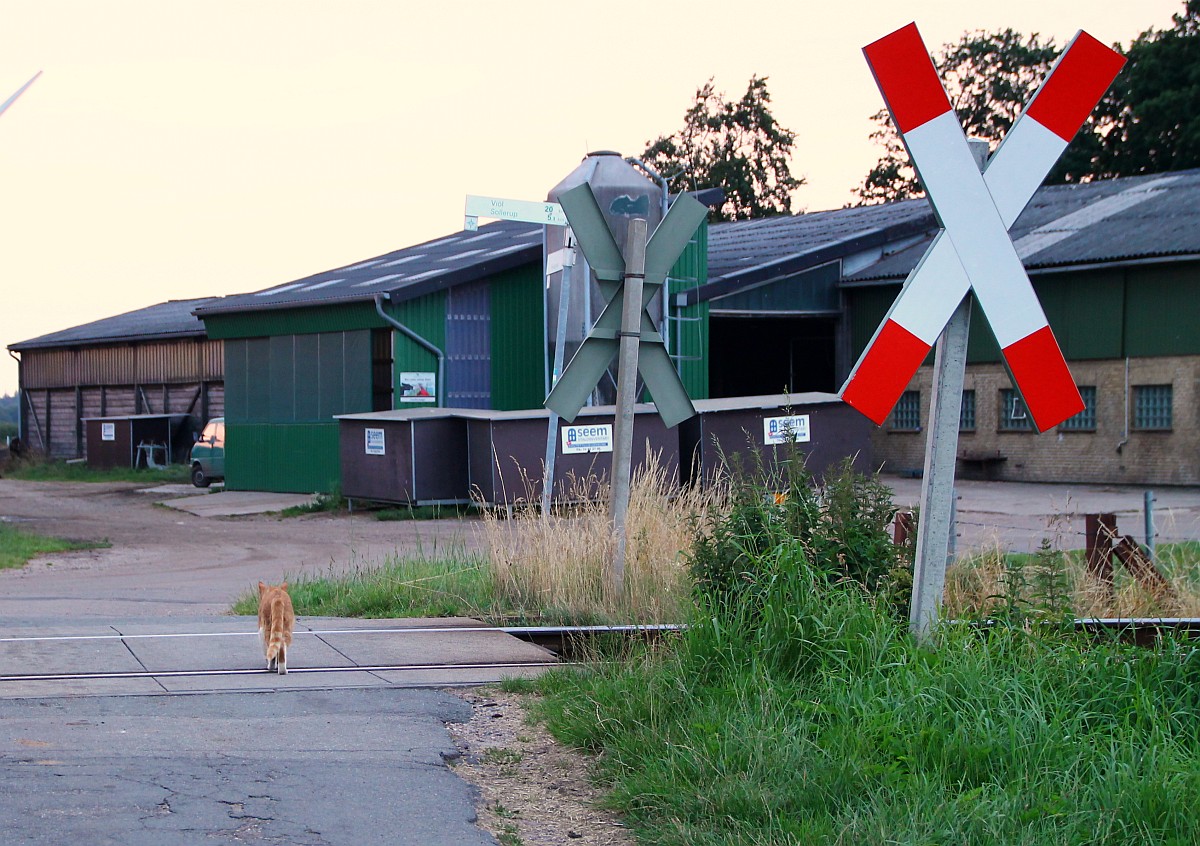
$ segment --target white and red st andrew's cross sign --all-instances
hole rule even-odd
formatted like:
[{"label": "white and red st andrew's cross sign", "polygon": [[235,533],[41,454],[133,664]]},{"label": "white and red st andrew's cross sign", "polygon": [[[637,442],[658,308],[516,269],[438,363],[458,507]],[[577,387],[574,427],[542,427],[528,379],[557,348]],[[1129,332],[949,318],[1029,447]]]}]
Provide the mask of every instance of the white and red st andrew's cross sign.
[{"label": "white and red st andrew's cross sign", "polygon": [[1083,410],[1083,402],[1018,255],[1007,232],[1121,68],[1125,58],[1082,31],[1074,37],[981,174],[916,25],[912,23],[863,48],[893,120],[907,148],[942,229],[908,277],[898,297],[842,388],[843,399],[878,424],[884,422],[964,296],[973,291],[1000,345],[1005,363],[1037,429],[1043,432]]}]

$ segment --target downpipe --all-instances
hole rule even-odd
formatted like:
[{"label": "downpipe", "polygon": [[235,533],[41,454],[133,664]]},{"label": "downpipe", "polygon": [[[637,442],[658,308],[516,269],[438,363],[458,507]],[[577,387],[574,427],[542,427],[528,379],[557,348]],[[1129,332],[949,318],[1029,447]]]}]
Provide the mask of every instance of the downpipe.
[{"label": "downpipe", "polygon": [[377,313],[386,322],[404,335],[435,356],[437,360],[437,382],[435,402],[437,407],[445,407],[444,399],[446,390],[444,375],[445,359],[445,353],[439,348],[401,323],[383,309],[383,302],[385,298],[390,302],[391,296],[387,292],[374,295],[374,301]]}]

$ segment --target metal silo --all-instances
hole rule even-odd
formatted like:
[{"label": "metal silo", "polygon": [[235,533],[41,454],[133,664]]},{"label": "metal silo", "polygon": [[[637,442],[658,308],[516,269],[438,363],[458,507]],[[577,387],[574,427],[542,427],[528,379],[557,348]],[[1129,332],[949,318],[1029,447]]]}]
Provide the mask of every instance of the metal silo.
[{"label": "metal silo", "polygon": [[[651,234],[663,217],[663,190],[615,152],[597,151],[587,155],[580,164],[548,193],[547,199],[557,203],[562,193],[585,182],[589,184],[619,247],[624,252],[629,220],[644,218]],[[567,269],[572,273],[568,303],[566,340],[563,361],[568,363],[608,300],[579,252],[575,267]],[[563,271],[556,271],[547,278],[546,307],[548,361],[553,361],[557,336]],[[565,247],[566,227],[551,226],[546,229],[546,257],[552,256]],[[598,404],[610,404],[615,401],[615,371],[610,367],[609,378],[602,379],[593,397]],[[649,307],[649,312],[656,325],[661,326],[662,316],[661,297],[656,297]]]}]

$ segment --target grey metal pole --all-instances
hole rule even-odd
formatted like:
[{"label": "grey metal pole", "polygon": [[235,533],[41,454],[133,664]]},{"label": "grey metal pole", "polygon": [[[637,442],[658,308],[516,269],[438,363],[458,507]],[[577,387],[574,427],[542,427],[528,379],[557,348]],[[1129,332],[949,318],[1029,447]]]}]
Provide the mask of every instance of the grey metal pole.
[{"label": "grey metal pole", "polygon": [[626,547],[626,516],[629,502],[634,411],[637,379],[642,307],[642,296],[647,238],[647,221],[636,217],[629,222],[625,261],[622,320],[619,342],[618,365],[618,385],[615,414],[610,513],[613,529],[614,549],[609,576],[612,597],[617,600],[623,595]]},{"label": "grey metal pole", "polygon": [[1152,564],[1156,558],[1156,550],[1154,516],[1154,505],[1155,497],[1153,491],[1144,491],[1144,520],[1145,544],[1147,555]]},{"label": "grey metal pole", "polygon": [[[560,283],[558,317],[553,368],[550,383],[551,390],[560,376],[563,368],[573,262],[564,262]],[[551,410],[548,426],[542,495],[541,499],[543,516],[548,516],[551,508],[557,448],[558,430],[560,418],[555,412]],[[566,249],[571,250],[572,236],[568,229]]]},{"label": "grey metal pole", "polygon": [[[917,536],[909,629],[920,642],[929,644],[938,616],[938,608],[942,601],[953,520],[954,479],[972,297],[968,294],[957,307],[937,341]],[[981,171],[986,163],[988,148],[987,142],[971,140],[971,148]]]}]

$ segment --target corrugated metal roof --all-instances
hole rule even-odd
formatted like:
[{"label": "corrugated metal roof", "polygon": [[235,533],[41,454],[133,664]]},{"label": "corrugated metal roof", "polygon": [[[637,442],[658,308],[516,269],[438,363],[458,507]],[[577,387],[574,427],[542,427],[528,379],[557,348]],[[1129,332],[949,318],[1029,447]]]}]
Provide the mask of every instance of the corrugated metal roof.
[{"label": "corrugated metal roof", "polygon": [[174,300],[85,324],[9,345],[8,350],[19,351],[44,348],[66,347],[87,344],[195,337],[204,337],[206,333],[203,323],[192,314],[196,308],[214,302],[218,298],[197,298],[199,299]]},{"label": "corrugated metal roof", "polygon": [[688,303],[711,300],[752,286],[783,279],[825,263],[869,250],[881,250],[889,244],[936,230],[936,223],[926,200],[909,200],[889,204],[716,224],[709,229],[708,283],[687,294]]},{"label": "corrugated metal roof", "polygon": [[200,317],[224,313],[313,306],[370,300],[379,294],[389,294],[393,300],[401,301],[470,281],[534,261],[541,262],[543,226],[510,221],[497,221],[480,227],[477,231],[464,231],[272,287],[253,293],[230,296],[196,310]]},{"label": "corrugated metal roof", "polygon": [[[1200,255],[1200,169],[1077,184],[1042,187],[1010,230],[1017,251],[1029,271],[1124,261]],[[905,279],[929,246],[927,240],[886,257],[846,278],[848,284]]]}]

